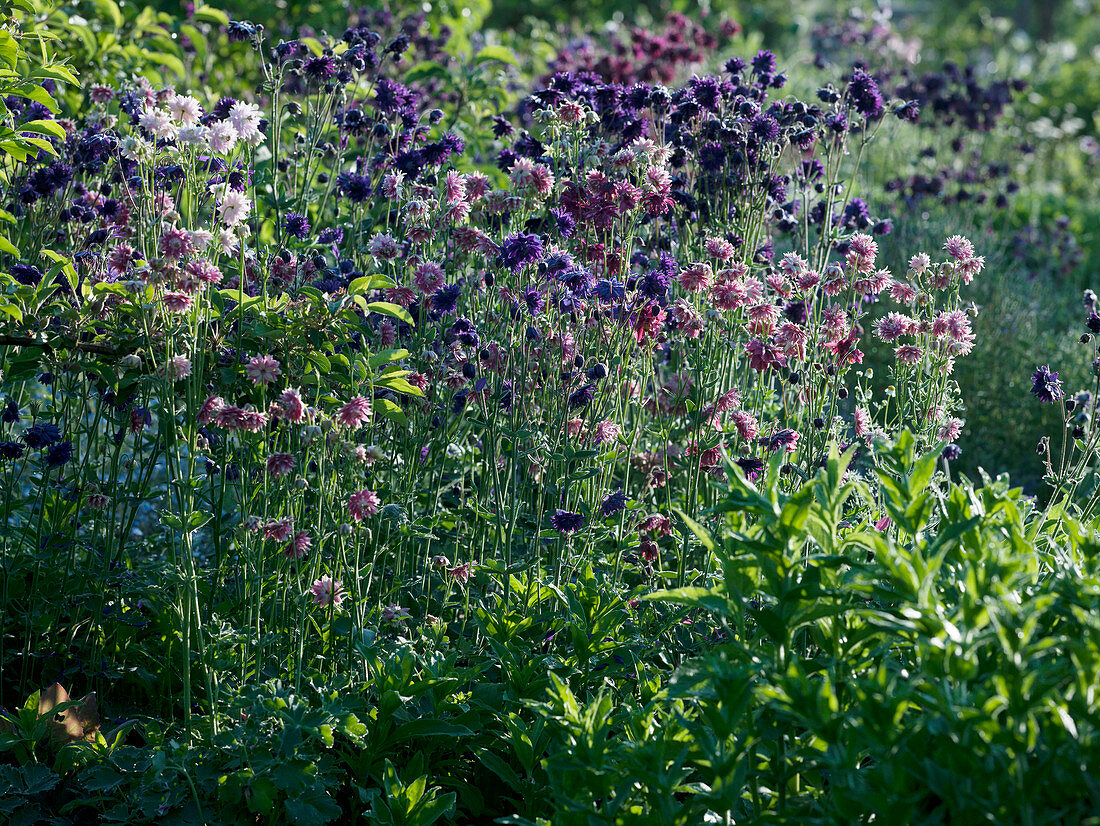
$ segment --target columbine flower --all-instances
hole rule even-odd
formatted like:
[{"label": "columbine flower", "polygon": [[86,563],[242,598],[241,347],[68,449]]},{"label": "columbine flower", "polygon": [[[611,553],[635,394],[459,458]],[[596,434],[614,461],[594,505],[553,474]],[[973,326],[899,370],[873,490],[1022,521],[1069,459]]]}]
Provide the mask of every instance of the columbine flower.
[{"label": "columbine flower", "polygon": [[955,235],[948,238],[944,244],[944,248],[950,257],[960,262],[967,261],[974,258],[974,248],[972,243],[967,239],[960,235]]},{"label": "columbine flower", "polygon": [[584,524],[585,520],[583,515],[576,513],[558,509],[551,518],[551,522],[555,530],[564,534],[572,534],[581,528]]},{"label": "columbine flower", "polygon": [[315,604],[323,605],[339,605],[347,596],[343,589],[342,581],[335,581],[326,575],[314,581],[311,591]]},{"label": "columbine flower", "polygon": [[622,511],[625,507],[627,498],[622,488],[606,495],[600,505],[600,512],[604,517],[608,517]]},{"label": "columbine flower", "polygon": [[186,357],[182,355],[176,355],[169,359],[165,367],[165,372],[169,379],[176,381],[186,378],[191,374],[192,365],[190,360]]},{"label": "columbine flower", "polygon": [[252,208],[252,201],[242,193],[231,189],[225,189],[220,206],[220,216],[227,227],[233,227],[245,220]]},{"label": "columbine flower", "polygon": [[293,237],[300,239],[304,238],[310,231],[310,226],[308,220],[304,215],[297,213],[289,213],[286,218],[285,225],[285,230]]},{"label": "columbine flower", "polygon": [[72,459],[73,453],[73,446],[71,441],[64,441],[50,447],[47,453],[46,460],[47,467],[60,467],[67,463]]},{"label": "columbine flower", "polygon": [[1063,397],[1064,393],[1061,382],[1058,378],[1058,373],[1050,370],[1049,366],[1038,366],[1032,376],[1033,386],[1031,391],[1040,401],[1052,403]]},{"label": "columbine flower", "polygon": [[787,451],[794,450],[800,437],[799,432],[789,429],[782,429],[768,439],[767,444],[769,450],[774,451],[784,447]]},{"label": "columbine flower", "polygon": [[232,125],[240,139],[247,141],[253,139],[259,131],[261,113],[258,107],[254,104],[242,102],[236,102],[229,111],[228,120]]},{"label": "columbine flower", "polygon": [[291,472],[296,468],[296,460],[293,455],[286,453],[273,453],[268,458],[266,462],[266,466],[268,474],[273,477],[278,477]]},{"label": "columbine flower", "polygon": [[470,563],[464,563],[453,568],[448,571],[449,575],[461,584],[466,584],[470,578],[471,572],[471,567]]},{"label": "columbine flower", "polygon": [[269,354],[251,357],[245,368],[247,377],[256,385],[273,383],[282,373],[279,362]]},{"label": "columbine flower", "polygon": [[371,417],[372,409],[370,401],[362,396],[356,396],[341,407],[336,414],[336,421],[342,426],[353,429],[364,423]]},{"label": "columbine flower", "polygon": [[282,417],[287,421],[293,423],[299,423],[303,421],[305,417],[305,407],[299,390],[294,388],[290,388],[282,392],[279,398],[278,403],[280,407]]},{"label": "columbine flower", "polygon": [[218,121],[211,126],[207,134],[212,152],[216,154],[225,154],[231,151],[236,144],[238,139],[237,132],[230,122],[224,121]]},{"label": "columbine flower", "polygon": [[353,493],[348,502],[349,511],[357,523],[361,522],[368,516],[376,514],[379,510],[380,500],[376,493],[366,489]]},{"label": "columbine flower", "polygon": [[201,105],[197,99],[191,96],[173,94],[168,98],[167,105],[168,111],[171,116],[181,127],[193,127],[198,123],[202,113]]},{"label": "columbine flower", "polygon": [[310,535],[304,531],[299,531],[293,537],[284,550],[284,554],[289,558],[299,559],[305,556],[312,545],[312,541]]},{"label": "columbine flower", "polygon": [[410,615],[409,610],[395,604],[391,604],[384,607],[381,614],[381,621],[386,624],[395,624],[404,622]]},{"label": "columbine flower", "polygon": [[541,257],[543,252],[542,239],[537,235],[520,233],[507,237],[502,244],[499,255],[499,260],[502,265],[515,272],[521,269],[524,265],[538,261]]},{"label": "columbine flower", "polygon": [[164,305],[167,311],[174,313],[182,313],[186,312],[190,309],[192,302],[192,296],[185,293],[177,292],[170,292],[164,294],[163,301]]}]

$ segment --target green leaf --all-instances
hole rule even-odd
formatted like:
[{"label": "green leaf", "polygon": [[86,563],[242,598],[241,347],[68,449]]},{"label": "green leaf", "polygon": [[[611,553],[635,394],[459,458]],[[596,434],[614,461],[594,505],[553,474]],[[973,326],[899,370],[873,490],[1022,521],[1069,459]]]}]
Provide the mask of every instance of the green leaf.
[{"label": "green leaf", "polygon": [[450,73],[445,67],[438,63],[433,61],[424,61],[414,66],[406,73],[405,82],[407,84],[428,79],[435,79],[448,80],[450,77]]},{"label": "green leaf", "polygon": [[0,235],[0,251],[16,256],[20,256],[20,250],[11,243],[9,239],[2,235]]},{"label": "green leaf", "polygon": [[477,66],[489,61],[499,61],[514,66],[519,66],[518,61],[512,51],[506,47],[499,45],[490,45],[482,48],[474,57],[473,62]]},{"label": "green leaf", "polygon": [[398,405],[387,399],[376,399],[374,402],[374,407],[377,412],[385,418],[392,420],[408,428],[409,423],[407,417]]},{"label": "green leaf", "polygon": [[193,19],[203,22],[213,23],[225,26],[229,24],[230,18],[225,12],[207,5],[203,5],[195,9],[192,15]]},{"label": "green leaf", "polygon": [[57,121],[36,119],[18,125],[19,131],[27,131],[50,135],[63,139],[65,139],[67,135],[64,128]]},{"label": "green leaf", "polygon": [[398,348],[382,351],[370,357],[367,363],[371,369],[376,369],[382,365],[403,359],[407,357],[410,353],[405,349]]},{"label": "green leaf", "polygon": [[364,310],[368,312],[372,312],[393,317],[405,322],[411,326],[415,324],[414,320],[407,310],[399,305],[393,303],[380,301],[370,303],[365,305]]},{"label": "green leaf", "polygon": [[122,27],[124,23],[124,19],[121,11],[118,5],[112,0],[94,0],[97,6],[106,13],[114,27],[117,29]]}]

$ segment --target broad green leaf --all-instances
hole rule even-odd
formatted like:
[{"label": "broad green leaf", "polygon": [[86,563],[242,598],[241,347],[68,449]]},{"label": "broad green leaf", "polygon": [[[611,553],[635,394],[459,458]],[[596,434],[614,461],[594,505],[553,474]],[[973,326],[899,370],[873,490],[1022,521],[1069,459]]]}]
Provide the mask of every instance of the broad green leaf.
[{"label": "broad green leaf", "polygon": [[479,65],[489,61],[499,61],[514,66],[520,65],[513,52],[509,49],[501,45],[490,45],[484,47],[478,51],[473,60],[474,64]]}]

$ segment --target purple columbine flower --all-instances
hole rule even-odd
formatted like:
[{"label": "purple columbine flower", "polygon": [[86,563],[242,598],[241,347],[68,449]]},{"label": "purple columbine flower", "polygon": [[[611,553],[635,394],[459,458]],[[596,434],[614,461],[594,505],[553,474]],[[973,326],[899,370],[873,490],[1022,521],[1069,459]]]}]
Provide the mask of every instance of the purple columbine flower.
[{"label": "purple columbine flower", "polygon": [[286,218],[285,225],[286,230],[290,235],[299,239],[303,238],[309,233],[310,227],[307,219],[304,215],[297,213],[289,213]]},{"label": "purple columbine flower", "polygon": [[880,117],[884,110],[884,101],[877,83],[871,75],[861,69],[857,68],[853,72],[850,79],[849,94],[855,109],[867,119],[874,119]]},{"label": "purple columbine flower", "polygon": [[592,383],[583,386],[572,393],[569,397],[568,402],[570,409],[574,409],[585,406],[591,401],[595,394],[596,390],[596,385]]},{"label": "purple columbine flower", "polygon": [[1048,366],[1038,366],[1032,376],[1033,386],[1031,391],[1040,401],[1052,403],[1063,397],[1064,391],[1057,372],[1052,372]]},{"label": "purple columbine flower", "polygon": [[501,246],[500,252],[498,257],[501,264],[514,272],[516,272],[527,264],[534,263],[541,258],[543,250],[542,240],[538,235],[518,233],[505,239]]},{"label": "purple columbine flower", "polygon": [[600,511],[603,516],[607,517],[622,511],[625,507],[627,499],[626,495],[620,487],[619,489],[606,495],[601,504]]},{"label": "purple columbine flower", "polygon": [[25,433],[23,438],[27,445],[33,449],[38,449],[51,446],[60,440],[61,436],[60,430],[57,425],[50,423],[35,423]]},{"label": "purple columbine flower", "polygon": [[762,471],[764,467],[764,463],[762,459],[749,457],[743,457],[735,460],[735,463],[741,468],[745,475],[750,481],[756,479]]},{"label": "purple columbine flower", "polygon": [[564,534],[571,534],[583,527],[585,520],[581,514],[558,509],[551,518],[551,522],[555,530]]},{"label": "purple columbine flower", "polygon": [[60,467],[66,464],[72,459],[73,453],[73,446],[71,441],[65,441],[54,445],[47,451],[46,464],[50,467]]}]

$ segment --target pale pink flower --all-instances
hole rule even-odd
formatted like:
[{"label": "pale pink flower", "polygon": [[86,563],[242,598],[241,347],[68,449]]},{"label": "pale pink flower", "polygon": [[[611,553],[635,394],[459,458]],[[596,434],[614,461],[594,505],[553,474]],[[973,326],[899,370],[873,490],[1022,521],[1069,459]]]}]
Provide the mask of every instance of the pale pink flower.
[{"label": "pale pink flower", "polygon": [[679,282],[684,289],[690,292],[699,292],[709,287],[713,279],[713,275],[710,265],[705,263],[697,263],[689,266],[682,270],[679,276]]},{"label": "pale pink flower", "polygon": [[261,527],[264,538],[272,541],[283,542],[290,538],[293,528],[293,519],[289,517],[266,522]]},{"label": "pale pink flower", "polygon": [[965,261],[974,257],[974,248],[972,243],[967,239],[960,235],[955,235],[950,237],[945,241],[944,248],[950,257],[959,262]]},{"label": "pale pink flower", "polygon": [[169,312],[182,314],[189,310],[193,301],[192,296],[181,292],[170,292],[164,294],[163,301],[165,307]]},{"label": "pale pink flower", "polygon": [[181,380],[190,376],[192,368],[191,361],[185,356],[181,355],[177,355],[170,358],[165,365],[165,370],[167,377],[171,380],[176,381]]},{"label": "pale pink flower", "polygon": [[237,133],[232,124],[226,121],[218,121],[211,126],[209,130],[208,135],[211,151],[216,154],[226,154],[231,151],[236,144],[238,139]]},{"label": "pale pink flower", "polygon": [[245,370],[247,377],[256,385],[262,384],[266,385],[274,382],[282,373],[279,363],[275,358],[269,355],[260,355],[252,357],[246,365]]},{"label": "pale pink flower", "polygon": [[381,621],[386,624],[398,624],[403,622],[410,617],[410,611],[393,603],[384,607],[381,613]]},{"label": "pale pink flower", "polygon": [[233,227],[247,219],[252,207],[252,201],[242,193],[232,189],[226,189],[223,194],[219,209],[221,218],[227,227]]},{"label": "pale pink flower", "polygon": [[621,427],[616,423],[610,420],[603,420],[595,425],[593,429],[593,443],[598,444],[606,442],[612,442],[616,440],[622,431]]},{"label": "pale pink flower", "polygon": [[194,126],[198,123],[202,113],[201,105],[197,99],[188,95],[172,94],[167,101],[167,106],[169,114],[179,125],[187,127]]},{"label": "pale pink flower", "polygon": [[323,606],[339,605],[347,596],[343,588],[342,581],[335,581],[330,577],[325,575],[313,582],[311,589],[314,602]]},{"label": "pale pink flower", "polygon": [[871,429],[871,417],[869,411],[865,408],[860,407],[855,409],[854,416],[854,428],[856,436],[863,437],[869,434]]},{"label": "pale pink flower", "polygon": [[923,355],[923,351],[919,346],[913,345],[903,345],[895,349],[895,356],[900,363],[908,365],[913,365],[919,362]]}]

